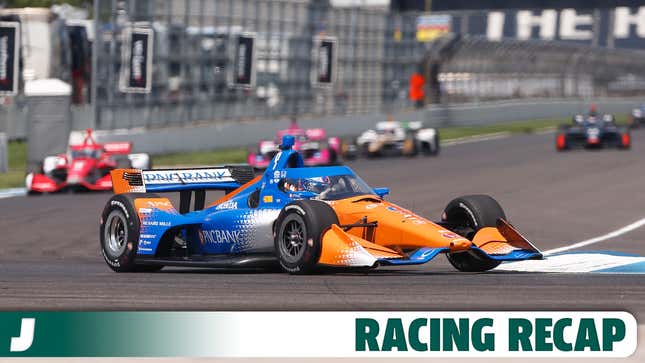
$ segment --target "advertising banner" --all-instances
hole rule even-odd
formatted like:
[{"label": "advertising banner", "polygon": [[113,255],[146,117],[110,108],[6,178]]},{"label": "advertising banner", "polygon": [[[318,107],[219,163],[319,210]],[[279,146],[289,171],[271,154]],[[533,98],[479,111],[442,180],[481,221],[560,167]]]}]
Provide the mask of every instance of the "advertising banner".
[{"label": "advertising banner", "polygon": [[15,95],[18,91],[19,76],[20,24],[19,22],[0,22],[0,95]]},{"label": "advertising banner", "polygon": [[432,41],[450,32],[451,30],[451,15],[422,15],[417,18],[416,29],[416,39],[421,42],[425,42]]},{"label": "advertising banner", "polygon": [[237,87],[250,88],[255,85],[256,67],[255,63],[256,53],[256,37],[255,33],[244,33],[237,36],[234,47],[235,51],[234,58],[232,80],[232,84]]},{"label": "advertising banner", "polygon": [[314,65],[313,80],[313,84],[316,86],[331,86],[335,80],[336,74],[337,52],[337,38],[330,36],[318,36],[314,38],[314,57],[313,61]]},{"label": "advertising banner", "polygon": [[152,80],[153,42],[153,30],[148,28],[127,28],[124,33],[124,41],[122,45],[122,51],[123,59],[121,71],[119,87],[121,92],[128,93],[147,93],[151,92]]}]

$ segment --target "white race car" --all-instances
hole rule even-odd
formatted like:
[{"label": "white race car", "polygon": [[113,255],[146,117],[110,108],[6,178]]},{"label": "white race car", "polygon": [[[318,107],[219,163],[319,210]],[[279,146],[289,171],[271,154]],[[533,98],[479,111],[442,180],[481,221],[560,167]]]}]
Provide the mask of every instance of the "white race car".
[{"label": "white race car", "polygon": [[423,123],[418,121],[412,122],[385,121],[377,123],[375,129],[371,129],[364,132],[357,138],[356,143],[358,149],[364,157],[388,156],[393,155],[415,156],[420,153],[427,156],[437,156],[440,150],[439,137],[438,129],[430,128],[423,128]]}]

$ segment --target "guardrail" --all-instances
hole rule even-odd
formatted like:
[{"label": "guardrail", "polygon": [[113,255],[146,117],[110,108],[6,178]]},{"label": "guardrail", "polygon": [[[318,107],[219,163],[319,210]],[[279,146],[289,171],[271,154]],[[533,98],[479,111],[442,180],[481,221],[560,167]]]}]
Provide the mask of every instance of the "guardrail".
[{"label": "guardrail", "polygon": [[[155,154],[227,148],[253,145],[261,139],[273,138],[278,130],[286,128],[289,124],[289,120],[283,119],[225,122],[193,126],[146,129],[142,128],[98,131],[95,136],[101,141],[132,141],[137,152],[146,152]],[[576,113],[586,112],[592,101],[579,99],[571,100],[528,99],[522,100],[460,104],[446,107],[432,106],[422,110],[391,114],[395,119],[403,121],[424,121],[426,126],[464,126],[538,119],[569,117]],[[325,127],[329,135],[351,136],[374,126],[375,122],[386,120],[389,115],[379,113],[351,116],[332,116],[300,120],[299,125],[306,128],[315,127]],[[600,112],[617,113],[627,113],[642,102],[639,98],[625,98],[623,99],[599,99],[594,101]]]},{"label": "guardrail", "polygon": [[0,173],[4,173],[8,171],[8,148],[6,135],[7,134],[0,132]]}]

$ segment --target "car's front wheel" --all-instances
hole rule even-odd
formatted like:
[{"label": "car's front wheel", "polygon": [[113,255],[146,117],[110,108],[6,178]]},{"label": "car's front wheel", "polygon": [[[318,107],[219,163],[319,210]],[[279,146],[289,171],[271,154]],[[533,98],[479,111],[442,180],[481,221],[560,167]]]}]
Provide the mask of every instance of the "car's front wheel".
[{"label": "car's front wheel", "polygon": [[322,237],[332,224],[339,224],[337,216],[331,207],[323,202],[315,200],[299,200],[286,205],[275,222],[274,241],[275,252],[282,268],[289,273],[299,274],[315,272],[322,248]]},{"label": "car's front wheel", "polygon": [[[472,240],[478,230],[484,227],[496,227],[498,219],[506,219],[504,211],[496,200],[487,195],[466,195],[453,200],[445,207],[442,217],[442,221],[453,231],[471,240]],[[450,263],[457,269],[464,272],[483,272],[497,267],[501,262],[492,260],[476,251],[470,250],[470,251],[454,253],[448,253],[447,257]]]}]

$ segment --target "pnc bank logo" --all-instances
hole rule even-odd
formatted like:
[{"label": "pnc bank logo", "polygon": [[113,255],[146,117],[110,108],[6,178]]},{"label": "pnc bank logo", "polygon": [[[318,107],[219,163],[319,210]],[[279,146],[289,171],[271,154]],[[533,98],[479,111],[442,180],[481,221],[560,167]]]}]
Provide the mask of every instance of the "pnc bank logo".
[{"label": "pnc bank logo", "polygon": [[12,337],[10,343],[10,352],[23,352],[27,350],[32,346],[33,342],[35,326],[35,318],[22,318],[21,321],[20,335],[17,337]]}]

